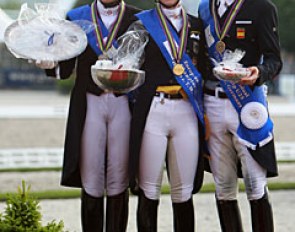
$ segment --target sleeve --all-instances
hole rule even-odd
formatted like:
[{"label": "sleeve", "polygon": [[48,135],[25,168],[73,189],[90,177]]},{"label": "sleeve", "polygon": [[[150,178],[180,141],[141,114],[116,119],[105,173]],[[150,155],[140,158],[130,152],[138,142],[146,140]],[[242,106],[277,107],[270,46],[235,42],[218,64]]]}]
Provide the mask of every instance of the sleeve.
[{"label": "sleeve", "polygon": [[278,16],[276,7],[268,2],[260,7],[262,9],[259,13],[258,25],[257,28],[259,48],[262,54],[262,63],[257,66],[260,74],[256,84],[260,85],[267,81],[273,79],[277,75],[278,75],[282,67],[282,62],[280,52],[280,47],[278,31]]},{"label": "sleeve", "polygon": [[66,79],[70,77],[74,70],[76,62],[76,58],[71,59],[66,61],[63,61],[59,62],[57,67],[53,69],[49,69],[45,70],[47,76],[52,77],[58,79]]},{"label": "sleeve", "polygon": [[202,28],[200,36],[200,47],[198,55],[198,63],[197,67],[200,72],[201,72],[203,79],[204,80],[209,76],[211,72],[210,70],[213,68],[211,64],[208,52],[207,43],[206,45],[206,40],[204,32],[203,24],[203,22],[201,26]]}]

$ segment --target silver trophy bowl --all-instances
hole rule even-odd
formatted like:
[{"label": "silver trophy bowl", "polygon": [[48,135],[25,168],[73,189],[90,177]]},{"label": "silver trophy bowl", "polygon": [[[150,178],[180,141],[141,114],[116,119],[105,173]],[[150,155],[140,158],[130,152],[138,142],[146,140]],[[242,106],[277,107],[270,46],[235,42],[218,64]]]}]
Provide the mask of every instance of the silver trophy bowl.
[{"label": "silver trophy bowl", "polygon": [[67,20],[50,18],[35,17],[33,20],[19,20],[14,22],[6,28],[4,36],[4,41],[9,50],[18,58],[21,58],[35,60],[41,60],[60,61],[69,59],[77,56],[84,51],[87,45],[87,38],[85,33],[80,26]]},{"label": "silver trophy bowl", "polygon": [[94,66],[91,67],[91,72],[92,78],[95,84],[102,89],[108,92],[121,93],[127,93],[135,89],[141,85],[142,85],[145,79],[145,72],[141,70],[132,69],[126,70],[128,69],[101,69],[97,68]]}]

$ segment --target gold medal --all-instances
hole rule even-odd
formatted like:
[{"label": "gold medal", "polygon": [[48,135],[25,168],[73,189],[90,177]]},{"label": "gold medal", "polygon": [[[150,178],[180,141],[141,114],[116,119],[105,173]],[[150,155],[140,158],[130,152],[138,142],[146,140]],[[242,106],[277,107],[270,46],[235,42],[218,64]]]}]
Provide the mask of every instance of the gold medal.
[{"label": "gold medal", "polygon": [[216,48],[217,52],[221,53],[220,54],[225,51],[226,46],[224,42],[222,41],[218,41],[216,44]]},{"label": "gold medal", "polygon": [[178,76],[182,75],[184,72],[185,71],[183,65],[181,64],[175,64],[175,66],[173,68],[173,73]]},{"label": "gold medal", "polygon": [[188,17],[183,8],[182,10],[182,14],[183,26],[180,32],[180,36],[179,41],[176,46],[174,38],[175,34],[170,30],[173,29],[169,27],[169,23],[166,18],[161,8],[159,3],[157,3],[156,6],[157,13],[159,17],[161,25],[168,41],[174,65],[172,69],[173,74],[178,76],[182,75],[185,71],[184,65],[180,64],[180,62],[185,52],[187,46],[188,34]]}]

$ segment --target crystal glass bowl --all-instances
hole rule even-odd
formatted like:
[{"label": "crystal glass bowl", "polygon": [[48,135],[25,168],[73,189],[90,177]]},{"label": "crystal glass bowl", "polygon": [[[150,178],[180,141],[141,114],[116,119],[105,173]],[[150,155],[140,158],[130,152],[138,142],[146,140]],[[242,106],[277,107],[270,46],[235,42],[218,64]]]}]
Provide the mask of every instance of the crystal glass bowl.
[{"label": "crystal glass bowl", "polygon": [[127,93],[135,89],[140,86],[144,82],[145,78],[145,72],[141,70],[132,69],[126,70],[128,69],[100,69],[94,66],[91,67],[91,72],[92,78],[96,85],[98,85],[102,90],[118,93]]},{"label": "crystal glass bowl", "polygon": [[246,76],[250,74],[250,72],[247,68],[243,68],[240,64],[232,64],[228,65],[224,64],[222,64],[215,67],[214,66],[213,72],[215,76],[221,80],[231,81],[238,82],[241,78]]}]

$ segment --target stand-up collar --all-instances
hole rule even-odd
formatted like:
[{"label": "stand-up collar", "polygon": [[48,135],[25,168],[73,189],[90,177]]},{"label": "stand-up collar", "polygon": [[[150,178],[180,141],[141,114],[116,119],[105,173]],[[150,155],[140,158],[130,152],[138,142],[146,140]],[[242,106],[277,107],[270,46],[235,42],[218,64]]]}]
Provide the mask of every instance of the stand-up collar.
[{"label": "stand-up collar", "polygon": [[109,16],[116,16],[118,14],[119,10],[119,4],[116,4],[111,6],[111,5],[109,6],[105,4],[103,4],[99,1],[97,1],[97,7],[100,14],[100,15]]}]

